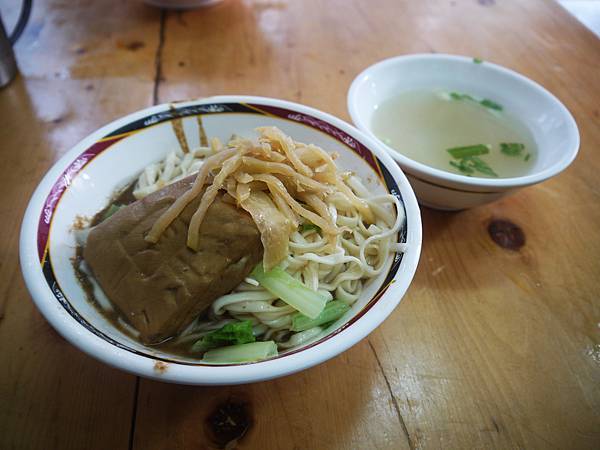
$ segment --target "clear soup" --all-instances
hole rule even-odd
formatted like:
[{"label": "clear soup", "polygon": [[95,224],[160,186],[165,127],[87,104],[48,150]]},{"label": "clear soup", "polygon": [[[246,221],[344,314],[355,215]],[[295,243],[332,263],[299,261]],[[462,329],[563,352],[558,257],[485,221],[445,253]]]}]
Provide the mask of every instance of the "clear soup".
[{"label": "clear soup", "polygon": [[489,99],[478,98],[467,93],[436,90],[416,90],[401,93],[379,105],[372,118],[372,129],[375,135],[389,146],[405,156],[429,166],[449,172],[473,177],[504,178],[523,176],[530,172],[536,158],[536,145],[532,134],[527,127],[504,110],[503,106]]}]

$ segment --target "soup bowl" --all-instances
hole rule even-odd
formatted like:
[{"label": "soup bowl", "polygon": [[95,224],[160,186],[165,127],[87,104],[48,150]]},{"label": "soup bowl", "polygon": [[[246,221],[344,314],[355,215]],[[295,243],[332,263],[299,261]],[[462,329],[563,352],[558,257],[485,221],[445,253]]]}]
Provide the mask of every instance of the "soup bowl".
[{"label": "soup bowl", "polygon": [[[146,377],[183,384],[237,384],[274,378],[301,370],[322,362],[346,350],[376,328],[397,306],[407,289],[416,270],[421,248],[421,225],[419,208],[413,192],[404,174],[378,143],[348,124],[330,115],[305,106],[280,100],[246,96],[219,96],[200,100],[161,105],[142,110],[117,120],[84,138],[50,169],[33,194],[24,217],[20,239],[20,259],[25,282],[37,307],[54,328],[68,340],[85,352],[112,366]],[[233,134],[252,137],[257,126],[277,126],[296,140],[315,144],[339,154],[338,165],[361,176],[373,193],[391,193],[401,200],[406,223],[396,239],[404,244],[405,251],[391,258],[381,274],[367,283],[360,297],[346,314],[309,342],[281,353],[272,359],[247,364],[208,365],[199,360],[173,354],[143,345],[114,326],[88,300],[71,264],[76,252],[74,224],[95,214],[106,206],[116,190],[131,183],[147,164],[160,160],[178,145],[171,121],[181,119],[185,136],[192,147],[200,144],[197,116],[201,116],[206,135],[226,141]]]},{"label": "soup bowl", "polygon": [[[576,156],[580,141],[576,123],[569,111],[555,96],[535,82],[511,70],[492,63],[469,57],[439,54],[417,54],[389,58],[367,68],[356,77],[350,87],[347,98],[348,109],[354,124],[372,138],[377,140],[387,152],[403,169],[412,185],[421,204],[438,209],[449,210],[465,209],[493,201],[515,192],[520,188],[538,183],[558,174],[569,166]],[[434,90],[438,89],[462,92],[481,98],[487,98],[502,105],[507,112],[531,131],[537,148],[537,156],[531,169],[526,175],[508,178],[492,178],[472,177],[448,172],[423,164],[400,153],[377,138],[372,127],[374,113],[383,102],[403,92],[415,90]]]}]

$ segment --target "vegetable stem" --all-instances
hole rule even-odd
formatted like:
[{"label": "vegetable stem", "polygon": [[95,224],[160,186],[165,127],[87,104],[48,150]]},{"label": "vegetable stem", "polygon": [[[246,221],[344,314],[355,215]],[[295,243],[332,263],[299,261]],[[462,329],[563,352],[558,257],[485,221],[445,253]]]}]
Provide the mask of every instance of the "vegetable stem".
[{"label": "vegetable stem", "polygon": [[294,278],[278,266],[265,273],[261,262],[253,271],[251,275],[265,289],[302,313],[312,319],[316,319],[323,310],[327,301],[326,297],[312,290],[299,281]]},{"label": "vegetable stem", "polygon": [[218,348],[207,351],[203,356],[202,361],[215,364],[240,363],[257,361],[277,356],[277,346],[274,341],[267,341],[263,342],[255,342]]}]

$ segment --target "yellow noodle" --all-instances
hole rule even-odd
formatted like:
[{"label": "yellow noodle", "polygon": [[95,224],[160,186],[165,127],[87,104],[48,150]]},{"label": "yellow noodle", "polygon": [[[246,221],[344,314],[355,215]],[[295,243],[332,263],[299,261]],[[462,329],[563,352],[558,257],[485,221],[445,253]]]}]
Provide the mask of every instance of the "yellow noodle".
[{"label": "yellow noodle", "polygon": [[328,209],[326,204],[314,194],[298,194],[299,198],[307,204],[312,207],[315,212],[325,219],[334,227],[333,219]]},{"label": "yellow noodle", "polygon": [[366,222],[370,223],[374,223],[374,217],[372,212],[367,203],[363,200],[357,197],[351,189],[346,184],[339,175],[336,178],[336,185],[341,192],[351,201],[353,205],[361,214]]}]

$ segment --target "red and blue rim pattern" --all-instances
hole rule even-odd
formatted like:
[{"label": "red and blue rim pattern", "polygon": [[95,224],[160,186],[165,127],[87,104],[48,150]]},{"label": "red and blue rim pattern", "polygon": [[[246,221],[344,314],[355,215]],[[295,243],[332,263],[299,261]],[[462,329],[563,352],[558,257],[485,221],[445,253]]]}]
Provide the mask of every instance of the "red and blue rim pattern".
[{"label": "red and blue rim pattern", "polygon": [[[96,336],[119,348],[141,356],[170,363],[199,366],[211,366],[200,362],[191,362],[161,357],[143,352],[117,341],[96,328],[83,317],[79,313],[71,304],[64,294],[54,273],[49,252],[49,234],[55,210],[63,194],[81,170],[96,157],[120,140],[150,126],[180,118],[226,113],[244,113],[271,116],[296,122],[320,131],[338,140],[353,151],[371,166],[385,184],[388,191],[404,204],[397,184],[385,166],[361,143],[340,129],[322,120],[310,115],[282,108],[264,105],[237,103],[215,103],[177,107],[147,116],[130,123],[106,135],[80,154],[64,171],[52,187],[45,201],[38,223],[37,242],[38,253],[44,276],[55,298],[76,321]],[[382,285],[373,297],[358,313],[342,326],[317,341],[298,349],[279,355],[276,359],[305,350],[331,338],[350,326],[370,310],[385,292],[393,280],[400,267],[403,255],[399,252],[395,258],[389,271]],[[406,242],[406,222],[399,237],[399,242]]]}]

